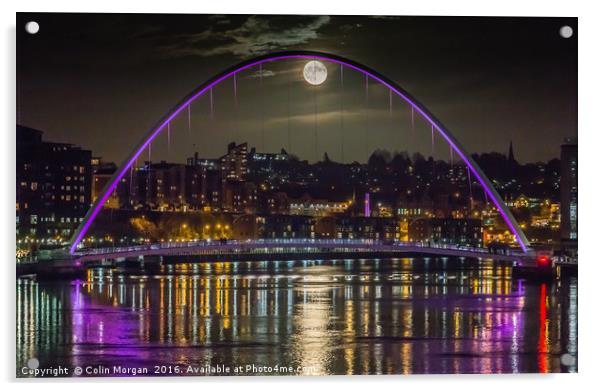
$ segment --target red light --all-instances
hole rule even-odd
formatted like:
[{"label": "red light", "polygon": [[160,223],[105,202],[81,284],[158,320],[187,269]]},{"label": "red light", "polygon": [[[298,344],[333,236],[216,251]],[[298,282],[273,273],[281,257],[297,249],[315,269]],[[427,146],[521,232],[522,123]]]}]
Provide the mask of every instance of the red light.
[{"label": "red light", "polygon": [[537,259],[537,265],[540,266],[549,266],[550,264],[550,258],[547,256],[539,256]]}]

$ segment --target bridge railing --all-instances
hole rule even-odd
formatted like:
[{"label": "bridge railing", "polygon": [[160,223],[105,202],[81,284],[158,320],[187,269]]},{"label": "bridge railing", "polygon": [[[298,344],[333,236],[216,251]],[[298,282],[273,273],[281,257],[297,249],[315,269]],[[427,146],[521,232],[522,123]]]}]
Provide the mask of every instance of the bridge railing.
[{"label": "bridge railing", "polygon": [[[132,253],[157,250],[192,248],[207,248],[218,249],[221,247],[246,246],[259,247],[263,246],[270,247],[277,247],[280,245],[287,247],[298,245],[307,245],[310,247],[324,245],[328,246],[339,245],[343,246],[348,245],[359,246],[357,245],[396,247],[413,247],[435,249],[457,250],[483,254],[490,253],[490,249],[481,247],[463,246],[452,244],[439,244],[415,241],[398,241],[392,242],[374,239],[266,239],[244,240],[229,240],[225,241],[215,240],[204,240],[181,242],[165,242],[149,244],[119,247],[91,248],[82,249],[78,251],[78,255],[95,255],[125,253]],[[521,251],[508,251],[505,255],[522,255]]]}]

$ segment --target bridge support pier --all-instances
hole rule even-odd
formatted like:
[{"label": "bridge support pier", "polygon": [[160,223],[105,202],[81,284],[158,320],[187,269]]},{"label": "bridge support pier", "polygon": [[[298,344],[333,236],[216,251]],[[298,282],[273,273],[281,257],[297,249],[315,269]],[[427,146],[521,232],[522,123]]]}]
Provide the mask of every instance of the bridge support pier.
[{"label": "bridge support pier", "polygon": [[49,261],[40,262],[36,265],[35,272],[38,280],[74,279],[80,278],[82,279],[86,278],[86,266],[78,262],[74,262],[71,260],[55,260]]},{"label": "bridge support pier", "polygon": [[555,267],[551,263],[544,265],[536,265],[524,266],[514,265],[512,268],[512,278],[520,278],[535,281],[544,281],[553,280],[557,275],[557,271]]},{"label": "bridge support pier", "polygon": [[141,255],[136,257],[123,257],[115,259],[115,264],[129,270],[153,270],[160,267],[163,261],[163,256],[145,256]]}]

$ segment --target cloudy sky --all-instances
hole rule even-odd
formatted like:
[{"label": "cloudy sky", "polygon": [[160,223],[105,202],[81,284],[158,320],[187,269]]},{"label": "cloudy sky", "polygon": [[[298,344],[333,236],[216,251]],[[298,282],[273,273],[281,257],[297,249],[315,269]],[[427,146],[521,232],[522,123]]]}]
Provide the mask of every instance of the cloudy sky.
[{"label": "cloudy sky", "polygon": [[[46,140],[75,143],[110,161],[121,162],[152,126],[185,95],[214,75],[239,62],[274,51],[293,50],[313,50],[335,54],[365,64],[398,83],[433,112],[471,152],[505,151],[512,140],[517,158],[523,162],[557,158],[564,137],[577,135],[577,23],[575,18],[506,18],[200,15],[46,14],[17,14],[17,123],[44,130]],[[368,83],[357,73],[326,62],[329,78],[319,87],[309,85],[301,76],[305,60],[287,60],[264,65],[261,78],[258,67],[238,74],[235,93],[233,80],[227,80],[191,105],[190,129],[186,113],[172,122],[169,136],[161,135],[153,146],[153,160],[183,161],[195,151],[210,158],[223,154],[227,141],[246,141],[262,151],[275,151],[284,148],[313,161],[327,151],[332,160],[363,161],[373,149],[380,148],[446,156],[448,149],[439,137],[432,146],[430,128],[421,118],[413,118],[409,107],[376,83]],[[23,29],[29,19],[40,23],[40,32],[30,36]],[[576,33],[570,39],[560,37],[559,28],[569,24]]]}]

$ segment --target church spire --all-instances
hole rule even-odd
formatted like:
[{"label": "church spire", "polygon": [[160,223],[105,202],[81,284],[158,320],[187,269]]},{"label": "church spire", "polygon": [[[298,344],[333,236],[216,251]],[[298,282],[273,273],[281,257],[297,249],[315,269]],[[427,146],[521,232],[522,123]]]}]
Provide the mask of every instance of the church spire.
[{"label": "church spire", "polygon": [[511,140],[510,142],[508,156],[508,160],[510,163],[514,163],[515,161],[514,153],[513,148],[513,144]]}]

